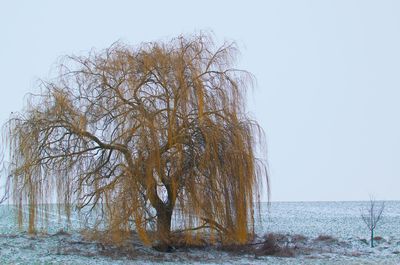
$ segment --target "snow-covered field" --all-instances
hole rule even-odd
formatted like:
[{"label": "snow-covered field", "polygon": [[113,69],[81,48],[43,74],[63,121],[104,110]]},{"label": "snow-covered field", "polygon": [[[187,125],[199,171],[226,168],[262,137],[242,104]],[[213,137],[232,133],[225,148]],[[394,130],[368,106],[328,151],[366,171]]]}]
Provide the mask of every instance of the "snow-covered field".
[{"label": "snow-covered field", "polygon": [[[360,217],[361,209],[367,206],[369,202],[281,202],[271,203],[270,207],[263,203],[261,213],[262,225],[258,225],[256,231],[260,235],[271,232],[294,235],[299,234],[306,236],[300,245],[305,248],[314,248],[310,253],[298,255],[294,258],[264,257],[257,257],[253,255],[241,255],[234,252],[226,252],[218,251],[214,248],[202,250],[178,250],[172,253],[160,253],[145,247],[137,246],[131,251],[114,248],[105,249],[98,243],[85,241],[80,234],[73,231],[69,234],[56,232],[66,228],[63,218],[59,219],[55,211],[50,213],[49,217],[48,234],[33,237],[24,232],[19,232],[15,223],[14,208],[10,206],[0,206],[0,264],[150,264],[275,264],[279,265],[290,264],[390,264],[400,264],[400,201],[394,201],[386,202],[383,218],[374,235],[383,237],[372,250],[368,245],[369,232]],[[332,241],[319,241],[315,239],[320,235],[330,235],[336,239]],[[77,219],[73,225],[77,225]]]}]

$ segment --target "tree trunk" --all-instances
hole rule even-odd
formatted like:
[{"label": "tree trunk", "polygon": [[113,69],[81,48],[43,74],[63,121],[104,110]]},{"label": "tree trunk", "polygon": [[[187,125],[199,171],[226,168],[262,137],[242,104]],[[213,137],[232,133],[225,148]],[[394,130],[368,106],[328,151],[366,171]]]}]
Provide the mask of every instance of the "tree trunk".
[{"label": "tree trunk", "polygon": [[172,250],[171,243],[171,228],[172,210],[168,209],[168,207],[162,207],[157,210],[157,232],[159,240],[158,245],[154,247],[159,251],[168,252]]},{"label": "tree trunk", "polygon": [[374,245],[374,241],[373,243],[374,239],[374,229],[372,229],[371,232],[371,246],[373,249]]}]

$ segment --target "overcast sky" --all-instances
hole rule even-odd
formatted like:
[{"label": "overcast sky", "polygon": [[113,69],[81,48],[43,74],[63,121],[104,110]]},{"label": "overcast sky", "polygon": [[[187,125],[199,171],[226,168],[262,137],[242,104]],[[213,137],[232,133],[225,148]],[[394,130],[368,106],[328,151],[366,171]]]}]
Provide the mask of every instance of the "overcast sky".
[{"label": "overcast sky", "polygon": [[60,56],[70,54],[81,54],[92,48],[102,49],[119,40],[132,44],[148,41],[164,40],[182,34],[191,34],[200,30],[213,31],[218,40],[236,40],[241,51],[239,66],[253,73],[257,79],[257,85],[248,99],[248,109],[265,130],[268,144],[268,161],[271,178],[272,201],[365,200],[371,194],[380,199],[400,200],[400,1],[334,0],[303,1],[299,0],[253,1],[161,1],[0,1],[0,122],[4,123],[12,111],[20,111],[23,107],[25,93],[36,90],[37,79],[52,77],[50,71]]}]

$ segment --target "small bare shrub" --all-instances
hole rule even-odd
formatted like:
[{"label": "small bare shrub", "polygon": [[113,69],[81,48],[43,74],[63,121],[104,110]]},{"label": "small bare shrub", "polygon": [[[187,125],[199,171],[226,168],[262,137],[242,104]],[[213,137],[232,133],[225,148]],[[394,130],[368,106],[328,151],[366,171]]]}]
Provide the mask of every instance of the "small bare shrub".
[{"label": "small bare shrub", "polygon": [[370,198],[370,202],[368,208],[364,209],[363,213],[361,215],[363,221],[366,225],[368,228],[370,232],[370,246],[374,248],[374,232],[378,224],[382,217],[383,212],[385,207],[385,203],[383,201],[378,204],[376,200],[371,196]]}]

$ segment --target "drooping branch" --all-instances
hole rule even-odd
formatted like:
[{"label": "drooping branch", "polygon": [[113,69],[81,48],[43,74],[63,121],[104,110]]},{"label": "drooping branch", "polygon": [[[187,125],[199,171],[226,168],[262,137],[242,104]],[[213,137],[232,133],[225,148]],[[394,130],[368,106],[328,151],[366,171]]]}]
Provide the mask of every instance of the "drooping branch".
[{"label": "drooping branch", "polygon": [[226,43],[216,48],[210,36],[200,35],[187,38],[182,36],[167,43],[146,43],[136,48],[117,43],[106,50],[79,57],[69,56],[60,67],[60,75],[52,81],[43,82],[40,93],[28,97],[29,102],[25,110],[11,117],[4,131],[10,153],[10,165],[7,190],[12,192],[15,201],[21,209],[23,203],[28,203],[31,210],[30,226],[34,227],[38,205],[54,199],[59,203],[78,205],[93,223],[109,229],[113,241],[118,241],[130,234],[126,231],[136,229],[144,242],[169,241],[164,237],[154,237],[152,231],[154,225],[164,227],[166,236],[170,235],[172,213],[180,221],[173,226],[178,230],[190,234],[202,227],[210,233],[216,233],[225,242],[246,243],[254,225],[254,209],[261,177],[267,177],[265,165],[255,155],[259,139],[263,138],[262,129],[246,115],[244,103],[247,87],[252,85],[251,73],[233,68],[236,52],[235,43]]}]

